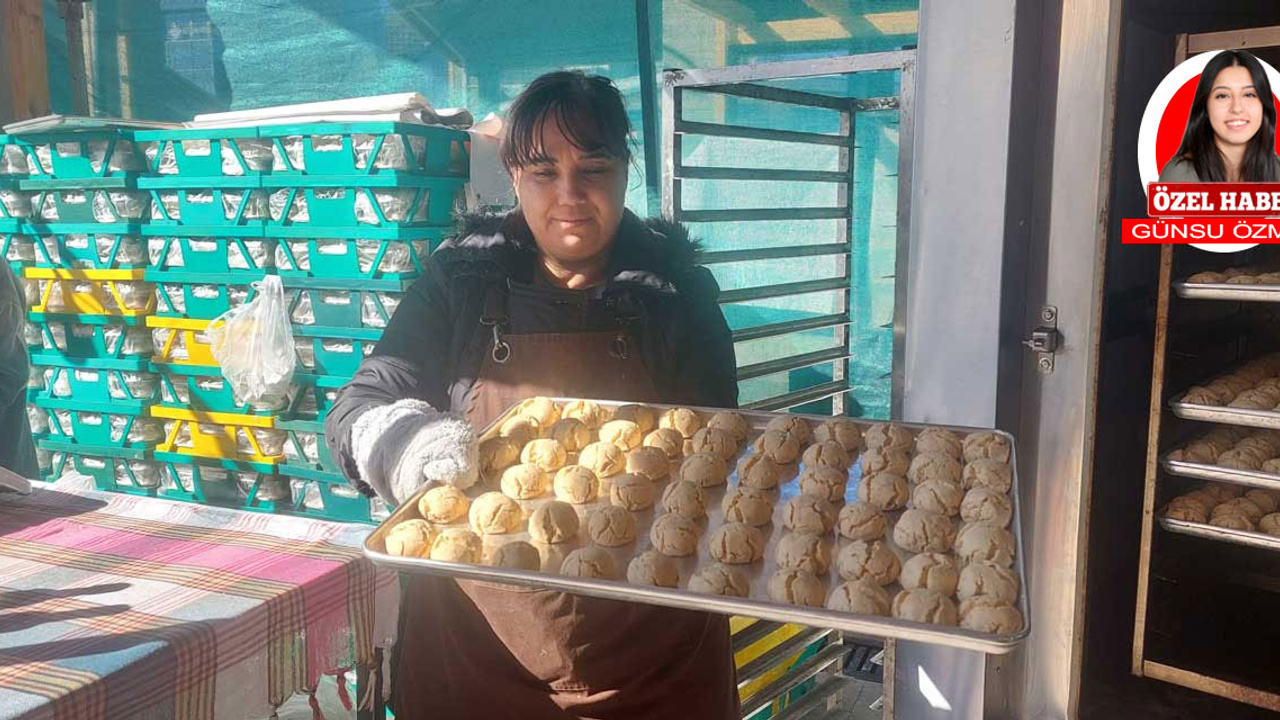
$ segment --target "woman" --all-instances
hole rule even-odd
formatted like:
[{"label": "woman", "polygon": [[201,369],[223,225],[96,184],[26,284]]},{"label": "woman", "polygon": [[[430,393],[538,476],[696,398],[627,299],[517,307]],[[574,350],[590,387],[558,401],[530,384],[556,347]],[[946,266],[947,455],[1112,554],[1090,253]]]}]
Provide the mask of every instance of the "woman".
[{"label": "woman", "polygon": [[[396,312],[375,352],[341,393],[325,424],[328,441],[348,477],[367,493],[370,486],[394,505],[426,481],[475,482],[475,438],[461,416],[479,430],[516,401],[539,394],[734,407],[738,398],[732,337],[715,300],[719,291],[709,271],[694,264],[695,247],[679,226],[640,220],[623,208],[628,173],[630,126],[619,92],[606,78],[559,71],[536,79],[512,104],[501,154],[515,186],[519,208],[504,217],[475,219],[460,236],[441,245]],[[402,718],[735,718],[738,708],[727,621],[722,616],[477,582],[415,576],[405,578],[399,638],[392,660],[392,708]]]},{"label": "woman", "polygon": [[1163,169],[1158,180],[1163,182],[1280,182],[1280,162],[1275,151],[1276,108],[1268,78],[1260,62],[1250,53],[1240,50],[1227,50],[1213,57],[1206,66],[1197,85],[1182,143],[1174,157]]}]

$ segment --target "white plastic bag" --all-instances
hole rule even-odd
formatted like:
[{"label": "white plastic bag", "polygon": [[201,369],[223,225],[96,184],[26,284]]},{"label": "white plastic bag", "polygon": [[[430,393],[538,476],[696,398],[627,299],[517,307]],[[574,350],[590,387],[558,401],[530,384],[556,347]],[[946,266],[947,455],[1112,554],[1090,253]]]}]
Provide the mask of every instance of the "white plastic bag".
[{"label": "white plastic bag", "polygon": [[235,396],[250,403],[274,403],[286,398],[297,362],[282,285],[279,277],[268,275],[255,284],[258,292],[252,301],[230,310],[210,324],[211,353],[221,366],[223,375],[231,385]]}]

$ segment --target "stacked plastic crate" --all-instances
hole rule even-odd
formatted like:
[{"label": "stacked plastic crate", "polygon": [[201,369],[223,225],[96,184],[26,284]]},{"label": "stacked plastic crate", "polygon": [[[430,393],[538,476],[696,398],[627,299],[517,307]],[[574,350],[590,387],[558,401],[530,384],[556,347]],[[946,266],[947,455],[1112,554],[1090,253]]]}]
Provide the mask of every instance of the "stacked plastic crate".
[{"label": "stacked plastic crate", "polygon": [[160,484],[159,470],[149,453],[162,438],[162,425],[149,414],[160,387],[150,367],[151,338],[144,321],[155,305],[152,288],[144,279],[147,257],[141,230],[147,214],[148,196],[138,188],[140,164],[129,134],[109,130],[0,137],[0,193],[5,258],[20,277],[29,311],[25,331],[31,362],[28,411],[44,477],[53,478],[73,467],[107,490],[150,493]]},{"label": "stacked plastic crate", "polygon": [[[466,181],[468,166],[465,132],[397,123],[327,123],[226,130],[147,131],[135,134],[148,166],[138,185],[152,195],[150,221],[145,227],[152,261],[144,279],[155,284],[156,309],[146,323],[155,331],[153,368],[160,376],[160,398],[149,413],[165,423],[166,435],[153,455],[162,466],[162,492],[204,502],[233,503],[253,509],[300,512],[342,520],[370,520],[370,503],[350,490],[330,457],[323,438],[323,419],[337,392],[373,348],[407,288],[420,273],[424,257],[448,231],[454,206]],[[254,297],[254,282],[269,272],[282,276],[299,365],[289,397],[275,405],[251,406],[235,396],[210,353],[207,331],[210,320]]]}]

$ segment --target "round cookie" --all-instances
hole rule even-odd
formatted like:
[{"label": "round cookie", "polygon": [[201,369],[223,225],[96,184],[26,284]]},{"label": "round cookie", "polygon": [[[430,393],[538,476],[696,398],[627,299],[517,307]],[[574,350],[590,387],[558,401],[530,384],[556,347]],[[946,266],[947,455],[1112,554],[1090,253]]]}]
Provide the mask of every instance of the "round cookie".
[{"label": "round cookie", "polygon": [[1280,512],[1266,514],[1257,525],[1257,531],[1273,536],[1280,536]]},{"label": "round cookie", "polygon": [[518,502],[500,492],[486,492],[473,500],[469,513],[469,523],[474,531],[483,535],[507,534],[517,532],[523,527],[523,512]]},{"label": "round cookie", "polygon": [[717,429],[727,432],[734,437],[739,445],[747,440],[751,432],[750,425],[744,416],[739,413],[731,411],[722,411],[714,414],[707,422],[707,428]]},{"label": "round cookie", "polygon": [[504,471],[500,482],[500,486],[503,493],[516,500],[527,500],[536,498],[545,494],[550,484],[548,474],[542,470],[539,466],[531,464],[519,464],[511,467]]},{"label": "round cookie", "polygon": [[969,462],[965,466],[962,474],[963,486],[967,489],[978,487],[987,487],[1002,493],[1008,493],[1012,486],[1012,471],[1008,464],[996,460],[980,458]]},{"label": "round cookie", "polygon": [[1013,514],[1012,504],[1007,495],[987,487],[975,487],[966,493],[960,508],[960,516],[967,523],[984,523],[1004,527],[1008,526]]},{"label": "round cookie", "polygon": [[745,597],[749,594],[750,585],[747,575],[739,569],[719,563],[715,563],[701,568],[692,575],[687,585],[688,591],[724,596]]},{"label": "round cookie", "polygon": [[898,425],[883,423],[872,425],[864,434],[863,439],[865,445],[868,450],[875,449],[889,451],[896,451],[908,454],[914,445],[914,440],[909,430]]},{"label": "round cookie", "polygon": [[1255,526],[1251,519],[1241,511],[1229,511],[1211,517],[1209,523],[1214,526],[1245,531],[1253,531]]},{"label": "round cookie", "polygon": [[531,417],[515,414],[502,423],[499,430],[499,435],[512,441],[522,447],[530,441],[539,437],[541,433],[541,428],[537,420]]},{"label": "round cookie", "polygon": [[853,541],[845,545],[838,553],[836,559],[836,569],[841,578],[848,580],[867,578],[881,585],[891,584],[898,579],[901,569],[901,563],[897,555],[882,541]]},{"label": "round cookie", "polygon": [[843,582],[834,589],[827,599],[826,604],[827,609],[865,615],[886,616],[890,613],[891,599],[887,591],[873,581],[866,579]]},{"label": "round cookie", "polygon": [[799,533],[811,533],[819,535],[823,535],[830,531],[836,520],[836,510],[831,504],[820,498],[809,495],[799,495],[789,500],[783,508],[782,519],[784,527]]},{"label": "round cookie", "polygon": [[650,539],[654,549],[665,555],[673,557],[686,557],[695,553],[698,537],[698,525],[693,521],[675,514],[663,514],[652,524],[650,535]]},{"label": "round cookie", "polygon": [[857,498],[864,502],[868,502],[884,511],[892,511],[904,508],[910,496],[910,487],[905,478],[895,474],[884,472],[863,477],[857,489]]},{"label": "round cookie", "polygon": [[420,519],[411,519],[396,524],[387,534],[384,541],[386,553],[390,555],[405,557],[425,557],[429,554],[431,545],[437,532],[427,521]]},{"label": "round cookie", "polygon": [[866,502],[860,501],[845,505],[838,514],[837,525],[840,534],[850,540],[867,541],[872,541],[884,539],[887,528],[887,519],[879,508]]},{"label": "round cookie", "polygon": [[732,460],[739,452],[738,439],[727,431],[714,428],[702,428],[696,431],[688,448],[690,453],[701,452],[706,452],[716,455],[726,461]]},{"label": "round cookie", "polygon": [[467,514],[470,502],[466,495],[454,485],[440,485],[429,490],[419,499],[418,506],[419,514],[432,523],[443,524],[451,523]]},{"label": "round cookie", "polygon": [[806,467],[823,466],[831,467],[843,471],[847,471],[851,463],[851,459],[848,453],[841,444],[833,440],[816,442],[809,446],[802,455],[802,462]]},{"label": "round cookie", "polygon": [[961,602],[959,609],[960,627],[981,632],[1002,635],[1016,633],[1022,629],[1024,620],[1020,611],[1011,604],[990,596],[975,596]]},{"label": "round cookie", "polygon": [[962,467],[958,461],[948,455],[939,453],[924,453],[916,455],[911,461],[906,476],[911,483],[919,483],[931,480],[938,480],[958,485],[961,481]]},{"label": "round cookie", "polygon": [[625,452],[616,445],[610,442],[596,442],[585,447],[579,454],[578,464],[592,471],[599,478],[606,478],[623,473],[626,466]]},{"label": "round cookie", "polygon": [[1270,490],[1259,488],[1255,488],[1245,491],[1243,497],[1251,501],[1265,514],[1275,513],[1280,506],[1280,494]]},{"label": "round cookie", "polygon": [[1188,504],[1176,506],[1171,504],[1166,509],[1163,516],[1170,519],[1201,523],[1207,523],[1209,520],[1209,515],[1200,506],[1193,504]]},{"label": "round cookie", "polygon": [[827,542],[819,535],[806,533],[788,533],[779,540],[775,549],[775,563],[782,568],[802,569],[820,576],[828,571],[831,561],[831,553]]},{"label": "round cookie", "polygon": [[632,511],[647,510],[653,506],[656,496],[656,487],[650,479],[641,475],[625,474],[613,479],[610,485],[610,499],[613,505]]},{"label": "round cookie", "polygon": [[662,428],[671,428],[677,430],[686,439],[692,439],[695,433],[704,426],[703,420],[695,411],[685,408],[673,408],[662,413],[659,417],[658,426]]},{"label": "round cookie", "polygon": [[593,543],[607,547],[618,547],[634,542],[636,533],[636,523],[632,514],[623,508],[614,506],[605,506],[592,511],[587,517],[587,533]]},{"label": "round cookie", "polygon": [[959,580],[959,571],[954,560],[948,555],[940,553],[921,553],[911,557],[903,564],[899,580],[904,589],[926,588],[950,597],[956,592]]},{"label": "round cookie", "polygon": [[843,504],[845,496],[848,477],[848,472],[825,466],[815,466],[806,468],[799,474],[798,487],[801,494],[819,497],[836,504]]},{"label": "round cookie", "polygon": [[561,416],[558,408],[550,398],[540,396],[527,399],[517,407],[516,414],[534,419],[540,428],[550,428]]},{"label": "round cookie", "polygon": [[531,538],[536,541],[549,544],[563,543],[576,538],[579,528],[579,517],[571,504],[559,501],[550,501],[542,504],[533,511],[529,518],[528,529]]},{"label": "round cookie", "polygon": [[646,447],[653,447],[662,451],[671,460],[679,459],[684,453],[684,439],[676,430],[669,428],[659,428],[647,434],[642,444]]},{"label": "round cookie", "polygon": [[776,463],[759,454],[753,454],[744,458],[738,465],[737,469],[739,485],[762,490],[774,490],[782,480],[783,470]]},{"label": "round cookie", "polygon": [[436,537],[431,544],[430,557],[433,560],[477,564],[481,562],[482,544],[480,537],[469,529],[461,528],[445,528]]},{"label": "round cookie", "polygon": [[737,522],[755,526],[760,526],[770,523],[773,512],[773,503],[771,497],[767,492],[744,487],[738,487],[726,492],[722,502],[722,510],[726,522]]},{"label": "round cookie", "polygon": [[818,442],[829,441],[837,441],[852,457],[859,452],[862,442],[862,435],[858,425],[847,419],[834,419],[822,423],[814,431],[814,440]]},{"label": "round cookie", "polygon": [[598,547],[590,546],[574,550],[566,557],[561,566],[560,571],[561,575],[586,578],[605,579],[614,579],[617,574],[615,564],[611,555]]},{"label": "round cookie", "polygon": [[716,487],[725,484],[729,473],[729,469],[726,463],[718,457],[707,453],[696,453],[684,459],[681,465],[679,475],[681,480],[692,482],[704,488]]},{"label": "round cookie", "polygon": [[711,556],[720,562],[730,564],[743,564],[755,562],[762,558],[765,542],[764,536],[756,527],[742,523],[726,523],[715,529],[709,539],[709,549]]},{"label": "round cookie", "polygon": [[485,441],[479,445],[478,460],[479,473],[487,477],[496,474],[516,463],[519,459],[522,446],[516,443],[513,439],[506,437],[497,437]]},{"label": "round cookie", "polygon": [[955,626],[959,618],[955,604],[948,598],[929,589],[918,588],[899,592],[892,602],[892,617],[911,621],[950,626]]},{"label": "round cookie", "polygon": [[655,550],[649,550],[633,558],[628,565],[626,576],[628,581],[633,584],[670,588],[677,588],[679,580],[679,573],[676,563],[670,558]]},{"label": "round cookie", "polygon": [[632,421],[619,419],[615,416],[613,420],[604,423],[599,430],[599,441],[612,443],[624,451],[629,451],[641,446],[644,434],[639,425]]},{"label": "round cookie", "polygon": [[771,576],[767,584],[767,591],[775,602],[816,607],[822,607],[826,594],[825,583],[813,574],[805,570],[784,568],[777,571]]},{"label": "round cookie", "polygon": [[904,477],[910,468],[911,460],[905,452],[898,450],[887,450],[876,448],[867,449],[859,458],[858,461],[864,477],[870,475],[883,472]]},{"label": "round cookie", "polygon": [[639,447],[626,454],[626,473],[642,475],[654,482],[660,482],[666,480],[670,473],[670,461],[664,452],[658,448],[648,447]]},{"label": "round cookie", "polygon": [[645,434],[657,428],[657,414],[655,410],[647,406],[636,404],[629,404],[618,407],[614,412],[613,420],[625,420],[635,423]]},{"label": "round cookie", "polygon": [[706,516],[706,506],[707,500],[705,492],[697,484],[687,481],[678,481],[668,485],[662,493],[661,504],[665,512],[692,520],[696,520]]},{"label": "round cookie", "polygon": [[977,596],[993,596],[1010,603],[1016,602],[1020,585],[1018,577],[1012,570],[993,562],[984,560],[976,560],[964,566],[960,572],[959,580],[956,591],[957,597],[962,601]]},{"label": "round cookie", "polygon": [[1003,463],[1008,463],[1011,455],[1011,448],[1006,438],[998,433],[989,431],[970,434],[965,437],[962,444],[964,460],[968,463],[981,459],[990,459]]},{"label": "round cookie", "polygon": [[587,426],[589,430],[596,430],[609,419],[608,411],[594,401],[586,400],[573,400],[566,403],[561,411],[561,419],[577,419]]},{"label": "round cookie", "polygon": [[784,414],[773,417],[766,426],[766,431],[777,431],[792,435],[802,446],[808,444],[812,438],[812,431],[809,424],[805,419],[795,415]]},{"label": "round cookie", "polygon": [[563,418],[552,426],[549,433],[550,439],[555,440],[568,452],[574,453],[579,451],[591,442],[591,430],[584,422],[576,418]]},{"label": "round cookie", "polygon": [[1012,535],[1004,528],[985,524],[969,524],[961,528],[955,539],[955,553],[965,563],[977,560],[988,560],[1007,567],[1012,567],[1014,555],[1014,543]]},{"label": "round cookie", "polygon": [[519,541],[513,541],[498,547],[493,553],[489,561],[490,566],[529,571],[537,571],[541,569],[541,558],[536,548],[527,542]]},{"label": "round cookie", "polygon": [[521,463],[527,465],[535,465],[543,471],[548,473],[553,472],[564,466],[567,460],[567,453],[565,448],[559,441],[549,438],[534,439],[525,445],[521,453]]},{"label": "round cookie", "polygon": [[1211,518],[1217,515],[1234,512],[1238,512],[1248,517],[1251,522],[1256,524],[1265,514],[1261,508],[1252,501],[1243,496],[1225,501],[1214,507],[1211,513]]},{"label": "round cookie", "polygon": [[926,428],[919,433],[915,439],[916,452],[920,454],[929,453],[939,453],[947,455],[958,461],[963,458],[963,448],[962,441],[954,432],[941,428]]},{"label": "round cookie", "polygon": [[927,480],[917,485],[912,489],[910,503],[912,507],[947,516],[954,516],[958,514],[965,496],[964,490],[957,484],[941,480]]},{"label": "round cookie", "polygon": [[585,504],[594,500],[598,493],[598,480],[592,471],[580,465],[567,465],[558,471],[553,480],[553,490],[557,499],[573,504]]},{"label": "round cookie", "polygon": [[766,458],[778,464],[784,465],[794,462],[799,458],[802,448],[799,438],[792,434],[779,430],[767,430],[757,438],[753,446],[757,454]]}]

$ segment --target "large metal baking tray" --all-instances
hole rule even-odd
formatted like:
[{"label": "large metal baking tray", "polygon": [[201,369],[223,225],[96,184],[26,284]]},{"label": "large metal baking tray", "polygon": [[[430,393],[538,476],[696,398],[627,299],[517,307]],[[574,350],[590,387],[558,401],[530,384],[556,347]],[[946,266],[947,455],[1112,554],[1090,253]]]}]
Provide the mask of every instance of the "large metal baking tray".
[{"label": "large metal baking tray", "polygon": [[1258,532],[1219,527],[1213,525],[1164,517],[1162,516],[1159,521],[1162,527],[1169,532],[1197,537],[1204,539],[1241,545],[1280,552],[1280,537],[1273,536]]},{"label": "large metal baking tray", "polygon": [[1183,281],[1173,283],[1174,290],[1178,296],[1186,299],[1219,300],[1247,302],[1280,302],[1280,285],[1244,285],[1221,283],[1190,283]]},{"label": "large metal baking tray", "polygon": [[1266,489],[1280,492],[1280,475],[1258,471],[1229,468],[1212,465],[1174,460],[1167,457],[1162,459],[1162,464],[1166,471],[1175,475],[1211,481],[1215,481]]},{"label": "large metal baking tray", "polygon": [[[615,599],[830,628],[870,637],[899,639],[961,648],[992,654],[1007,654],[1029,634],[1031,619],[1024,562],[1025,555],[1016,467],[1016,448],[1010,435],[1001,433],[1010,441],[1014,480],[1011,495],[1014,511],[1011,528],[1016,544],[1015,570],[1021,581],[1017,606],[1024,617],[1024,629],[1011,635],[997,636],[956,627],[917,623],[888,617],[869,616],[777,603],[768,597],[766,585],[776,566],[773,560],[776,544],[784,533],[780,515],[787,500],[799,494],[795,477],[779,488],[773,524],[760,529],[769,533],[763,561],[738,567],[748,574],[752,587],[748,598],[735,598],[630,584],[624,580],[610,581],[556,575],[561,559],[573,550],[588,544],[583,531],[575,541],[551,546],[535,544],[543,553],[543,572],[535,572],[387,555],[382,541],[389,529],[402,520],[417,517],[416,506],[421,492],[403,504],[366,539],[364,553],[376,564],[398,571],[506,583]],[[708,528],[718,526],[723,519],[721,501],[726,490],[736,485],[736,471],[732,467],[728,485],[707,490],[709,517],[701,522],[703,530],[695,557],[674,559],[679,567],[681,589],[699,564],[711,561],[707,549]],[[636,513],[637,539],[629,548],[602,548],[612,554],[621,575],[631,558],[651,548],[649,529],[656,515],[653,510]],[[778,413],[740,411],[753,427],[752,441]],[[527,532],[486,538],[485,552],[513,540],[531,541]],[[861,470],[855,461],[850,471],[845,501],[855,501]],[[884,542],[904,561],[912,555],[892,543],[892,526],[901,512],[889,513],[890,529]],[[515,411],[512,407],[480,434],[481,441],[497,435],[498,427]],[[485,491],[498,489],[496,479],[487,479],[465,492],[472,499]],[[847,541],[832,530],[832,560]],[[597,506],[609,503],[606,499],[577,507],[581,519]],[[934,425],[952,430],[961,435],[986,429]],[[841,581],[833,566],[827,577],[828,590]],[[815,425],[831,418],[827,416],[801,415]],[[723,409],[687,406],[707,416]],[[931,425],[894,423],[917,432]],[[596,400],[603,407],[614,408],[626,403]],[[550,497],[524,503],[527,511]],[[885,588],[891,596],[902,588],[896,583]],[[646,403],[660,411],[677,405]],[[873,424],[855,420],[864,431]],[[553,398],[560,404],[573,398]],[[673,473],[680,462],[673,460]],[[456,525],[466,526],[465,518]]]},{"label": "large metal baking tray", "polygon": [[1181,393],[1168,402],[1175,416],[1185,419],[1258,428],[1280,430],[1280,412],[1273,410],[1256,410],[1223,406],[1213,406],[1182,402],[1185,393]]}]

